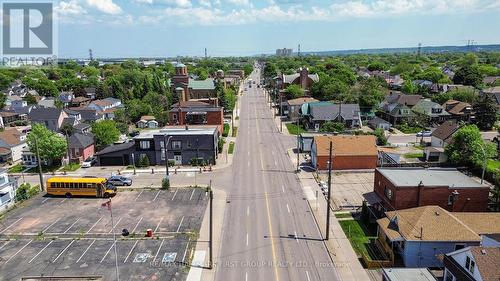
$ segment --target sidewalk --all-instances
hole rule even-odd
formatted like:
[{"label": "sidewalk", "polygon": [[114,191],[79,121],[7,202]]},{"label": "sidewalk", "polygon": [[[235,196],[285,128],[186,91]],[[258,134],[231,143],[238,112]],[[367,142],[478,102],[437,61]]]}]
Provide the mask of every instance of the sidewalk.
[{"label": "sidewalk", "polygon": [[[341,280],[346,281],[366,281],[370,280],[367,272],[360,263],[357,256],[352,247],[349,241],[345,235],[337,219],[332,213],[330,217],[330,239],[326,243],[332,259],[336,267],[337,272]],[[326,200],[324,199],[318,184],[312,173],[302,171],[297,174],[306,197],[307,201],[313,213],[315,219],[324,236],[324,223],[326,220]],[[297,164],[296,154],[288,152],[289,156],[293,164]],[[301,156],[300,161],[306,160]]]}]

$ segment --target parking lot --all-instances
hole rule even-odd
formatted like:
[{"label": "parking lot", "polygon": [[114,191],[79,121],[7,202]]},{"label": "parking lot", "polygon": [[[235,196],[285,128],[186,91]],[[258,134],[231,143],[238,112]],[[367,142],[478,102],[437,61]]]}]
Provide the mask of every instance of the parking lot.
[{"label": "parking lot", "polygon": [[[17,280],[26,276],[103,276],[104,280],[115,280],[115,257],[117,257],[120,280],[184,280],[187,274],[184,263],[189,261],[193,251],[208,199],[204,189],[182,188],[169,191],[152,190],[132,191],[121,191],[112,199],[113,223],[108,209],[102,205],[107,199],[81,198],[36,197],[30,200],[26,205],[12,211],[0,221],[0,280]],[[148,228],[154,231],[154,238],[144,237]],[[131,234],[126,238],[121,236],[122,229],[127,229]],[[113,231],[117,238],[116,246],[117,256],[114,252]]]},{"label": "parking lot", "polygon": [[[332,174],[332,189],[331,194],[334,204],[339,208],[343,209],[356,208],[362,205],[363,200],[371,201],[373,196],[374,180],[374,172],[350,172],[340,173],[336,172]],[[323,173],[319,175],[321,180],[327,184],[328,174]]]}]

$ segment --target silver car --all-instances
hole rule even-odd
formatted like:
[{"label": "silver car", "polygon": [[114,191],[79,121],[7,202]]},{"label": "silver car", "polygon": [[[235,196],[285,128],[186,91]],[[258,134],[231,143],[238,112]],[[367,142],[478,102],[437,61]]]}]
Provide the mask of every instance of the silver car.
[{"label": "silver car", "polygon": [[112,177],[108,178],[107,183],[114,186],[131,186],[132,184],[132,179],[122,176],[120,176],[116,175],[118,176],[110,176]]}]

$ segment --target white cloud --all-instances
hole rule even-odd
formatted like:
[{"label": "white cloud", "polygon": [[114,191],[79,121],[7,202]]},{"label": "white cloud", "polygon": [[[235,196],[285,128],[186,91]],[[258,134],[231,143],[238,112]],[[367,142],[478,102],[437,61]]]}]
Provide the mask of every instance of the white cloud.
[{"label": "white cloud", "polygon": [[144,4],[152,4],[153,2],[153,0],[134,0],[134,2]]},{"label": "white cloud", "polygon": [[230,3],[235,5],[244,6],[248,6],[250,4],[249,0],[226,0]]},{"label": "white cloud", "polygon": [[69,1],[62,1],[55,7],[55,11],[60,15],[62,16],[71,15],[77,15],[84,14],[87,12],[86,11],[80,4],[77,0],[71,0]]},{"label": "white cloud", "polygon": [[211,7],[212,5],[211,6],[211,1],[209,0],[199,0],[198,2],[200,6],[207,7]]},{"label": "white cloud", "polygon": [[97,9],[102,12],[109,14],[118,14],[122,13],[122,11],[121,7],[114,3],[113,0],[87,0],[87,4]]}]

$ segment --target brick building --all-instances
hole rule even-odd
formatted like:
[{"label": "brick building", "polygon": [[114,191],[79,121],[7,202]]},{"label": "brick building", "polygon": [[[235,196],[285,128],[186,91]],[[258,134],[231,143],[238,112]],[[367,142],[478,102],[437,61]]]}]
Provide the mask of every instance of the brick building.
[{"label": "brick building", "polygon": [[450,211],[459,212],[483,212],[487,210],[489,191],[489,187],[481,184],[455,169],[443,168],[379,168],[375,170],[374,186],[374,190],[381,200],[380,204],[386,210],[398,210],[430,205],[436,205]]},{"label": "brick building", "polygon": [[221,135],[223,131],[224,122],[223,115],[223,108],[218,106],[213,105],[208,103],[197,101],[183,101],[173,104],[169,113],[169,125],[173,126],[176,125],[180,126],[187,125],[205,125],[216,126]]},{"label": "brick building", "polygon": [[311,150],[312,166],[319,170],[324,170],[328,169],[329,153],[329,145],[331,140],[332,142],[333,151],[332,154],[332,170],[372,169],[375,169],[377,165],[378,155],[378,150],[376,144],[376,137],[371,135],[363,135],[355,136],[349,135],[327,136],[323,135],[314,137]]},{"label": "brick building", "polygon": [[211,99],[214,101],[217,101],[217,93],[215,87],[215,82],[214,78],[208,78],[204,80],[197,80],[190,78],[188,73],[187,66],[181,63],[180,63],[175,66],[175,75],[169,80],[169,84],[171,88],[172,93],[179,97],[178,101],[198,100],[205,101]]}]

